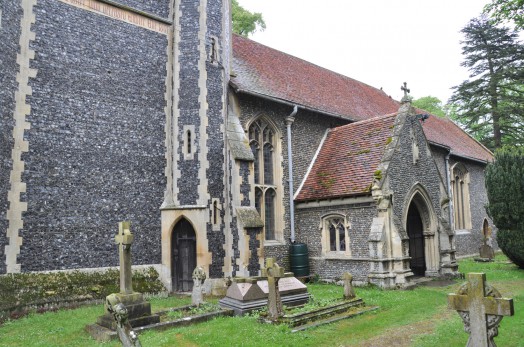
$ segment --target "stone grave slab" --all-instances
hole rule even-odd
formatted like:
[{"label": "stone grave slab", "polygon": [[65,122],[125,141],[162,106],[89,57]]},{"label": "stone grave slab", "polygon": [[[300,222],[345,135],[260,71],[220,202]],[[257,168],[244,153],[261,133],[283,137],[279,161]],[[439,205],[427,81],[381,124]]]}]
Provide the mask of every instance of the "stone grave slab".
[{"label": "stone grave slab", "polygon": [[[251,278],[236,278],[228,289],[225,297],[218,302],[223,307],[233,309],[236,315],[242,315],[249,312],[263,308],[267,305],[269,290],[267,280],[259,277]],[[295,306],[309,302],[309,294],[305,285],[294,277],[292,273],[285,273],[285,276],[279,280],[279,287],[280,299],[284,305]]]}]

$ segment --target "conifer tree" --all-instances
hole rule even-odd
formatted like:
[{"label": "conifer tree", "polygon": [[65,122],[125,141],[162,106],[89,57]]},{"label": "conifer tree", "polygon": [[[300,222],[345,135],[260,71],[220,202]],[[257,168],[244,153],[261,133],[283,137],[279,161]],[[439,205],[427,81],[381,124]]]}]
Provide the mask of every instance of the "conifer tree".
[{"label": "conifer tree", "polygon": [[486,179],[486,186],[489,203],[487,206],[488,213],[493,220],[498,229],[496,238],[499,246],[506,255],[519,267],[524,268],[524,147],[510,147],[495,151],[495,161],[487,166],[485,173]]},{"label": "conifer tree", "polygon": [[524,47],[518,40],[518,33],[507,28],[496,26],[485,17],[472,19],[461,31],[465,36],[462,49],[464,57],[462,65],[468,68],[470,72],[470,78],[454,88],[450,103],[454,104],[457,118],[467,131],[489,148],[493,149],[498,148],[505,144],[524,144],[524,135],[521,128],[524,124]]}]

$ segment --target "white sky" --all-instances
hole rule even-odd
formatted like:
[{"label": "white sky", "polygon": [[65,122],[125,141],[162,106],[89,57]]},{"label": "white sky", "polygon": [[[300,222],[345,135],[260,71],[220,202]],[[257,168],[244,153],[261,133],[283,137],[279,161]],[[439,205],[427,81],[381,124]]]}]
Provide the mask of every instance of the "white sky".
[{"label": "white sky", "polygon": [[400,100],[402,93],[400,86],[406,81],[414,98],[430,95],[437,97],[445,103],[452,94],[451,87],[459,84],[468,77],[468,71],[459,65],[463,61],[460,42],[464,37],[458,32],[473,18],[479,16],[487,0],[298,0],[238,0],[241,6],[252,12],[261,12],[268,28],[264,31],[255,33],[250,38],[258,42],[371,85],[377,88],[381,88],[395,99]]}]

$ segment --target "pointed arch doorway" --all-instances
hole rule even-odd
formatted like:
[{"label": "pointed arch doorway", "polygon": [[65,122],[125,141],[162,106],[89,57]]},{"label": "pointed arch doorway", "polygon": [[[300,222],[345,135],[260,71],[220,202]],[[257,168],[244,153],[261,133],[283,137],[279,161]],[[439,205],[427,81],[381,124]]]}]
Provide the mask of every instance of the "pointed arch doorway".
[{"label": "pointed arch doorway", "polygon": [[172,272],[173,291],[191,291],[193,287],[192,273],[196,266],[196,236],[194,228],[189,221],[183,218],[174,226],[171,238]]},{"label": "pointed arch doorway", "polygon": [[410,267],[415,276],[424,276],[426,271],[425,241],[424,232],[424,225],[419,211],[413,200],[409,206],[406,223],[406,228],[409,239],[409,245]]}]

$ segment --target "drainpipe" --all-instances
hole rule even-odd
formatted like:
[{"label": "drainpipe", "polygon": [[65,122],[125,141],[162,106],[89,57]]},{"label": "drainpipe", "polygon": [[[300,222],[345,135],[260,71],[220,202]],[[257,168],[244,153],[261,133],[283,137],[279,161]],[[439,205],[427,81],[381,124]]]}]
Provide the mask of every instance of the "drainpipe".
[{"label": "drainpipe", "polygon": [[285,118],[287,129],[287,139],[288,155],[289,189],[289,194],[290,216],[290,224],[291,234],[290,239],[291,243],[295,243],[295,234],[294,211],[294,203],[293,196],[294,198],[293,185],[293,171],[292,154],[291,131],[291,126],[294,122],[295,118],[294,118],[297,113],[298,109],[297,105],[294,105],[294,108],[291,114]]},{"label": "drainpipe", "polygon": [[449,168],[450,170],[449,161],[451,153],[451,149],[449,149],[449,151],[445,158],[445,165],[446,179],[447,189],[449,200],[449,206],[448,210],[449,214],[449,223],[452,230],[454,230],[453,208],[454,208],[453,204],[453,200],[451,186],[451,182]]}]

